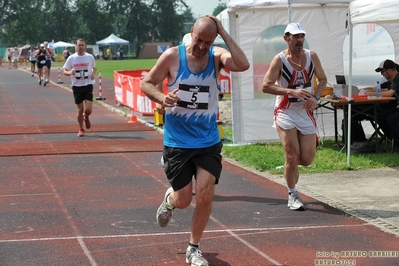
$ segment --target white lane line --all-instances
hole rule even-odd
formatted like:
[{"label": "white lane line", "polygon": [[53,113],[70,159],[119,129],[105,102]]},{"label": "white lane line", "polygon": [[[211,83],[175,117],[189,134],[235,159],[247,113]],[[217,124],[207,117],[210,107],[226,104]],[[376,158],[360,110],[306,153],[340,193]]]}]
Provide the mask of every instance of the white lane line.
[{"label": "white lane line", "polygon": [[[317,226],[306,226],[290,227],[252,228],[225,229],[211,230],[206,230],[203,232],[208,234],[217,233],[227,233],[231,234],[240,233],[244,234],[247,233],[254,233],[259,234],[259,232],[264,233],[282,231],[288,231],[309,230],[320,229],[329,228],[327,229],[336,228],[361,227],[366,226],[373,226],[367,223],[362,224],[354,225],[337,225],[329,226],[331,225]],[[59,237],[36,238],[16,239],[8,239],[0,240],[0,243],[15,242],[24,242],[47,241],[69,240],[86,239],[100,239],[119,238],[142,237],[166,236],[175,235],[188,235],[192,232],[188,231],[183,231],[181,232],[155,233],[141,234],[131,234],[117,235],[81,236]]]},{"label": "white lane line", "polygon": [[[71,228],[76,237],[75,238],[78,242],[84,253],[90,262],[91,266],[97,266],[96,262],[92,256],[88,248],[84,242],[82,236],[80,236],[80,233],[71,216],[66,208],[62,199],[58,193],[52,181],[44,170],[42,166],[41,168],[40,168],[44,176],[47,183],[49,184],[53,194],[56,200],[67,220],[69,225]],[[40,165],[39,159],[36,159],[37,163],[37,165]]]},{"label": "white lane line", "polygon": [[25,197],[42,196],[50,196],[54,194],[52,193],[35,193],[33,194],[10,194],[0,195],[0,197]]},{"label": "white lane line", "polygon": [[210,217],[211,220],[223,228],[225,228],[225,231],[238,241],[242,243],[250,249],[259,255],[265,258],[266,260],[274,265],[282,265],[282,264],[275,260],[270,256],[260,250],[245,240],[235,233],[233,229],[229,229],[227,226],[222,223],[212,215]]}]

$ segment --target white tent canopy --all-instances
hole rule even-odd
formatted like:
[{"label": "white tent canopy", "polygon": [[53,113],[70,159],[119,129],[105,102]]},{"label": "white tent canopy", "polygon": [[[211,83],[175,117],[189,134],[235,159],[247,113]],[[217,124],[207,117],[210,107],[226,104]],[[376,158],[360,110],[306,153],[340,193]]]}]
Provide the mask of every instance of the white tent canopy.
[{"label": "white tent canopy", "polygon": [[[275,96],[261,93],[261,83],[271,61],[277,52],[268,50],[267,44],[283,40],[283,30],[290,21],[300,22],[307,32],[306,41],[310,49],[316,51],[320,59],[330,84],[335,83],[335,74],[343,74],[344,68],[342,47],[348,32],[346,25],[347,15],[350,1],[333,1],[323,0],[319,1],[267,0],[228,0],[227,7],[229,14],[229,24],[231,36],[243,50],[251,64],[250,70],[240,73],[232,72],[232,99],[233,141],[237,143],[275,141],[279,139],[276,130],[272,127],[273,123]],[[322,134],[329,137],[334,135],[334,116],[330,111],[329,115],[323,114],[317,117],[318,126],[323,130]],[[262,38],[262,34],[269,29],[277,34],[272,38]],[[264,47],[263,51],[255,52],[255,46]],[[261,52],[265,59],[258,57]],[[286,45],[282,49],[286,49]]]},{"label": "white tent canopy", "polygon": [[55,48],[64,47],[75,47],[75,44],[65,42],[61,41],[57,41],[59,42],[54,43],[53,47]]},{"label": "white tent canopy", "polygon": [[104,39],[96,42],[97,45],[99,45],[99,47],[105,46],[116,45],[129,45],[129,41],[123,39],[118,37],[113,34],[111,34],[111,35]]},{"label": "white tent canopy", "polygon": [[[390,1],[350,0],[345,1],[323,0],[228,0],[227,7],[229,14],[229,27],[230,33],[233,38],[243,50],[251,64],[250,70],[240,73],[232,72],[232,106],[233,128],[233,141],[239,143],[262,142],[279,140],[276,130],[272,128],[273,120],[275,96],[261,93],[261,82],[272,58],[277,52],[268,50],[270,43],[283,40],[283,30],[289,22],[300,22],[307,32],[306,39],[309,49],[316,51],[326,73],[329,85],[336,83],[335,75],[344,74],[344,53],[347,57],[348,51],[343,51],[343,44],[349,34],[348,19],[349,7],[353,8],[358,5],[365,7],[364,3],[373,3],[374,7],[369,8],[373,10],[374,18],[364,23],[381,23],[381,19],[385,19],[381,24],[392,37],[394,43],[399,44],[399,28],[393,24],[385,24],[388,16],[390,21],[397,13],[392,6],[395,0]],[[323,108],[315,112],[320,135],[330,137],[334,135],[334,116]],[[367,16],[372,11],[364,11],[358,10],[350,13],[353,19]],[[263,33],[270,30],[277,34],[272,38],[263,38]],[[399,56],[399,45],[395,45],[396,60]],[[256,46],[264,47],[263,51],[255,53]],[[380,6],[388,9],[388,11],[378,11]],[[338,122],[342,117],[342,113],[338,111]],[[258,56],[262,52],[266,60]],[[378,38],[377,33],[372,33],[374,38]]]}]

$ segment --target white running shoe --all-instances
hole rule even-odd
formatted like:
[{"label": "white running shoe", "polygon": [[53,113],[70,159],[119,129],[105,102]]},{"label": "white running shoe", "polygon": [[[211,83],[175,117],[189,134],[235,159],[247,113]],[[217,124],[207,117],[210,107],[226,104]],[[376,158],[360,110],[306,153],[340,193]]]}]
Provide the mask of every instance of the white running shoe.
[{"label": "white running shoe", "polygon": [[190,246],[189,245],[186,251],[186,263],[190,264],[192,266],[207,266],[209,265],[207,261],[202,257],[202,252],[197,248]]},{"label": "white running shoe", "polygon": [[163,200],[157,211],[156,217],[158,225],[161,227],[166,227],[170,221],[172,217],[172,212],[174,208],[168,205],[166,201],[167,196],[172,192],[173,192],[173,188],[171,186],[166,192]]},{"label": "white running shoe", "polygon": [[299,192],[292,192],[294,193],[290,193],[288,198],[288,202],[287,206],[292,210],[305,210],[304,205],[298,193]]}]

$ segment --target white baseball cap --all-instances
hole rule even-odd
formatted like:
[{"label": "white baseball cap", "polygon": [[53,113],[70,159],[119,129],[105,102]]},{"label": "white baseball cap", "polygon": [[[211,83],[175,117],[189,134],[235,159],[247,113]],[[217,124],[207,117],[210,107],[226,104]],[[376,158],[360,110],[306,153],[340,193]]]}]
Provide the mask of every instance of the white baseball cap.
[{"label": "white baseball cap", "polygon": [[304,28],[298,23],[297,22],[293,22],[293,23],[288,24],[284,32],[284,34],[289,33],[293,35],[298,34],[306,34],[306,32]]},{"label": "white baseball cap", "polygon": [[41,42],[40,47],[44,47],[44,44],[42,43]]}]

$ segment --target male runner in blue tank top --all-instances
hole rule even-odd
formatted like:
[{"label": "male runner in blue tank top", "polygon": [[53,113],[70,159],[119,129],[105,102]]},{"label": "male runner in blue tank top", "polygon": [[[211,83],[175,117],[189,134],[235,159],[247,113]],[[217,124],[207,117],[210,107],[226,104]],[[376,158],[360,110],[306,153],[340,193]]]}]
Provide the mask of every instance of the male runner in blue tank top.
[{"label": "male runner in blue tank top", "polygon": [[[166,192],[162,203],[157,212],[157,223],[164,228],[171,220],[173,208],[182,209],[188,207],[192,200],[192,193],[193,187],[192,176],[195,175],[196,206],[193,214],[191,232],[189,245],[186,251],[186,262],[192,265],[208,265],[199,248],[199,243],[210,216],[214,191],[214,185],[218,183],[222,168],[221,161],[221,152],[222,146],[219,136],[216,119],[218,108],[218,97],[220,89],[218,79],[221,68],[225,68],[231,71],[246,71],[249,67],[249,63],[244,53],[227,33],[218,19],[212,16],[205,16],[198,19],[191,30],[192,42],[188,45],[183,44],[169,49],[162,54],[156,64],[141,82],[141,90],[153,101],[165,107],[164,149],[163,154],[165,171],[171,186]],[[218,34],[223,38],[229,50],[219,47],[211,46]],[[169,93],[165,95],[156,85],[161,83],[167,77]]]},{"label": "male runner in blue tank top", "polygon": [[[317,138],[316,133],[316,121],[313,115],[313,111],[317,106],[319,98],[327,83],[327,79],[318,56],[315,52],[303,48],[306,32],[302,26],[298,23],[289,23],[284,32],[284,39],[289,47],[275,56],[272,61],[268,70],[263,79],[263,92],[276,95],[276,101],[274,113],[274,126],[277,130],[285,155],[284,173],[289,194],[287,206],[292,210],[305,210],[304,205],[296,189],[296,185],[299,176],[298,165],[307,166],[311,164],[315,156]],[[313,83],[315,75],[318,80],[317,88],[313,93],[313,88],[317,87]]]}]

